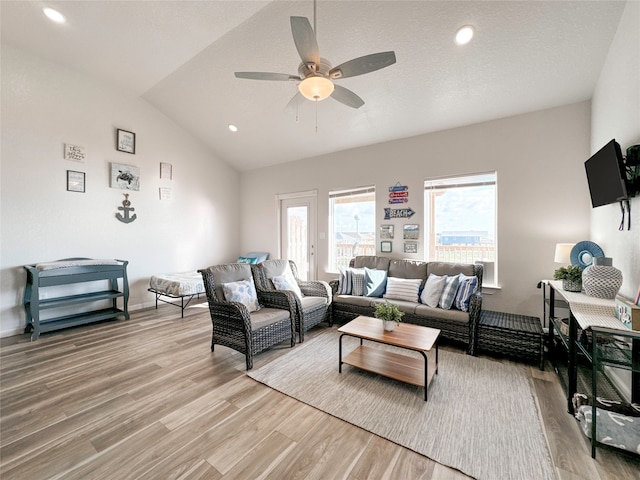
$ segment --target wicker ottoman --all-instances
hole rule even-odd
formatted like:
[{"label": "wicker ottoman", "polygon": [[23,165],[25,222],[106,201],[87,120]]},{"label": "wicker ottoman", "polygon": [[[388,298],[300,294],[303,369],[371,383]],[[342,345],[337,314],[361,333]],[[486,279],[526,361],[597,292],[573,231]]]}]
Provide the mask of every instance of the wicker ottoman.
[{"label": "wicker ottoman", "polygon": [[544,370],[543,330],[539,318],[515,314],[483,310],[481,314],[478,329],[476,350],[498,353],[527,359],[539,363],[539,369]]}]

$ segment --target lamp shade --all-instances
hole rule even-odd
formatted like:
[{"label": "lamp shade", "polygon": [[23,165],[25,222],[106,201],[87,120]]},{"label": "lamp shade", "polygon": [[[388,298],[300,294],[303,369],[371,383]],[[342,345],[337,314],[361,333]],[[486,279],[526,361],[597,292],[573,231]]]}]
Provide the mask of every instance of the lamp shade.
[{"label": "lamp shade", "polygon": [[572,248],[576,245],[575,244],[569,243],[556,243],[554,263],[570,264],[571,262],[570,256]]},{"label": "lamp shade", "polygon": [[301,94],[307,99],[317,101],[324,100],[332,94],[334,90],[334,85],[329,79],[319,75],[313,75],[315,76],[310,76],[301,81],[298,87]]}]

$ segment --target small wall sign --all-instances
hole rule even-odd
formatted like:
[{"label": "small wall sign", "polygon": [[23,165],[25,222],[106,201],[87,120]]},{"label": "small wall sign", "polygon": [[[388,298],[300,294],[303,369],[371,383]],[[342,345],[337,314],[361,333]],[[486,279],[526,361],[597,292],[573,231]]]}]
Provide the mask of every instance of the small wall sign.
[{"label": "small wall sign", "polygon": [[116,146],[117,150],[126,153],[135,154],[135,133],[119,129],[117,129],[117,141]]},{"label": "small wall sign", "polygon": [[395,218],[409,218],[411,217],[416,213],[410,208],[395,209],[393,208],[385,208],[385,215],[384,219],[387,220]]},{"label": "small wall sign", "polygon": [[73,144],[64,144],[64,157],[66,160],[70,160],[79,162],[84,163],[86,156],[85,148],[81,146],[71,145]]}]

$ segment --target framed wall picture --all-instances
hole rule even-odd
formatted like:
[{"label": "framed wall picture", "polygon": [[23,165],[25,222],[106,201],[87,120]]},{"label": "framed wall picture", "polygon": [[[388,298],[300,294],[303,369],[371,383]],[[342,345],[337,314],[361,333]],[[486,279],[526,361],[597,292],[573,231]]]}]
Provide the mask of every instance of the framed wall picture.
[{"label": "framed wall picture", "polygon": [[390,241],[381,241],[380,248],[381,253],[391,253],[392,251],[392,242]]},{"label": "framed wall picture", "polygon": [[136,166],[113,163],[111,165],[111,177],[110,188],[123,189],[138,191],[140,190],[140,169]]},{"label": "framed wall picture", "polygon": [[381,240],[392,239],[394,238],[394,225],[389,224],[385,224],[380,226],[380,238]]},{"label": "framed wall picture", "polygon": [[417,224],[405,224],[403,227],[403,239],[408,240],[418,240],[419,238],[419,225]]},{"label": "framed wall picture", "polygon": [[117,129],[117,150],[126,153],[135,154],[135,133],[119,129]]},{"label": "framed wall picture", "polygon": [[417,242],[405,242],[404,245],[404,253],[417,254],[418,252],[418,246]]},{"label": "framed wall picture", "polygon": [[71,170],[67,170],[67,191],[74,192],[85,193],[85,173]]}]

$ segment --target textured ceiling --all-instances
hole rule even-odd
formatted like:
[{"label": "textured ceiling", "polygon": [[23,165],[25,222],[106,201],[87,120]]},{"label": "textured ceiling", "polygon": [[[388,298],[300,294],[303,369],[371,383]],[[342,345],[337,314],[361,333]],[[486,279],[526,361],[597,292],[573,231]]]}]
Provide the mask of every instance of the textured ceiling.
[{"label": "textured ceiling", "polygon": [[[284,108],[297,91],[294,83],[235,79],[233,71],[260,71],[296,74],[300,62],[291,34],[289,16],[307,16],[313,25],[313,1],[261,1],[239,0],[213,1],[1,1],[0,6],[2,42],[57,62],[126,89],[147,100],[207,145],[216,155],[242,171],[384,141],[416,135],[590,99],[625,4],[620,1],[366,1],[319,1],[317,7],[317,36],[321,55],[335,65],[359,56],[394,49],[398,62],[388,68],[337,82],[355,92],[366,102],[358,111],[329,99],[316,104],[306,100],[293,109]],[[453,43],[454,30],[467,23],[476,27],[475,39],[464,48]],[[68,23],[62,26],[51,23],[40,12],[45,3],[66,15]],[[227,129],[229,123],[237,124],[240,132],[233,134]]]}]

